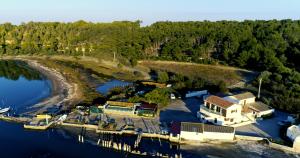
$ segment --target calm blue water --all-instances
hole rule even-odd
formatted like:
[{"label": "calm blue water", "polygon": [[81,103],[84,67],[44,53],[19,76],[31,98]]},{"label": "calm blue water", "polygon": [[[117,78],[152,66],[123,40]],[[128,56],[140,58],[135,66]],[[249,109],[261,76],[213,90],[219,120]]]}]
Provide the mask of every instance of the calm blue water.
[{"label": "calm blue water", "polygon": [[110,90],[111,89],[115,87],[122,87],[127,86],[132,84],[132,83],[124,81],[116,80],[115,79],[107,82],[106,82],[98,87],[97,90],[100,93],[106,95]]},{"label": "calm blue water", "polygon": [[9,106],[14,108],[14,109],[19,111],[26,108],[26,107],[34,104],[48,97],[51,93],[51,83],[50,81],[43,78],[44,79],[38,80],[29,80],[25,78],[21,75],[18,80],[11,80],[4,77],[0,77],[0,106]]},{"label": "calm blue water", "polygon": [[[32,131],[24,130],[22,124],[11,123],[0,121],[0,158],[40,158],[38,157],[47,158],[81,158],[108,157],[123,157],[120,153],[109,150],[105,150],[88,143],[81,144],[77,142],[76,136],[67,133],[63,130],[59,129],[51,129],[47,131],[39,132],[41,131]],[[2,105],[2,99],[4,100],[5,106],[10,106],[19,110],[27,107],[38,102],[47,97],[51,94],[51,83],[37,72],[27,67],[25,63],[21,62],[7,61],[0,61],[0,105]]]},{"label": "calm blue water", "polygon": [[89,158],[110,156],[113,157],[122,157],[121,153],[113,152],[109,150],[106,150],[94,145],[86,143],[78,143],[74,137],[70,137],[69,134],[62,130],[57,129],[57,130],[52,129],[43,132],[33,131],[24,130],[22,125],[4,122],[0,122],[0,148],[1,158]]}]

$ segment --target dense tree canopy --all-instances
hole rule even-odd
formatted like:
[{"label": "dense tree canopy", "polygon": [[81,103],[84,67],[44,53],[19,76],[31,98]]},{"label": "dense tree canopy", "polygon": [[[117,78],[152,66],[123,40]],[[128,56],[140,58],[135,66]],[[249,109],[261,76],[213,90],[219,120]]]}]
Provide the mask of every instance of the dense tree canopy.
[{"label": "dense tree canopy", "polygon": [[56,54],[80,56],[92,56],[102,58],[116,54],[119,59],[125,59],[133,64],[139,59],[157,59],[183,61],[212,64],[217,63],[245,68],[260,71],[266,71],[270,72],[268,79],[263,82],[273,97],[272,105],[285,109],[292,110],[300,110],[299,104],[300,92],[300,21],[284,20],[279,21],[275,20],[269,21],[245,21],[241,22],[231,21],[225,21],[211,22],[207,21],[199,22],[158,22],[146,27],[141,27],[139,21],[134,22],[90,23],[82,21],[71,23],[36,23],[32,22],[16,26],[8,23],[0,25],[0,54],[9,54],[13,55],[20,54]]}]

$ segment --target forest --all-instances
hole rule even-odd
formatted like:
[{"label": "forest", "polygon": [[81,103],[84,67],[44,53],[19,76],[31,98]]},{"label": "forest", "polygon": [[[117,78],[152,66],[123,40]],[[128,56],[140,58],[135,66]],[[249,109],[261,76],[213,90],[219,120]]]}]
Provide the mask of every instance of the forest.
[{"label": "forest", "polygon": [[123,21],[108,23],[95,23],[80,21],[70,23],[48,22],[35,22],[23,23],[19,25],[13,25],[9,23],[0,24],[0,55],[60,55],[83,56],[91,56],[104,59],[111,58],[115,55],[124,64],[136,65],[138,60],[144,59],[181,61],[198,63],[226,65],[249,69],[260,72],[264,72],[262,76],[265,89],[265,101],[277,108],[295,112],[300,111],[300,20],[288,20],[250,21],[246,20],[241,22],[233,21],[222,21],[212,22],[208,21],[194,22],[157,22],[148,26],[141,26],[141,21],[129,22],[131,21]]}]

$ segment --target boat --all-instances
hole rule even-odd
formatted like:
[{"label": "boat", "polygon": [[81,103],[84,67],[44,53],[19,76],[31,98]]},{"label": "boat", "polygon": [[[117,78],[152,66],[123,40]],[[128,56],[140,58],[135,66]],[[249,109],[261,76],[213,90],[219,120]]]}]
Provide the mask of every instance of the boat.
[{"label": "boat", "polygon": [[6,107],[8,108],[3,108],[1,109],[0,107],[0,114],[8,112],[10,109],[10,107]]}]

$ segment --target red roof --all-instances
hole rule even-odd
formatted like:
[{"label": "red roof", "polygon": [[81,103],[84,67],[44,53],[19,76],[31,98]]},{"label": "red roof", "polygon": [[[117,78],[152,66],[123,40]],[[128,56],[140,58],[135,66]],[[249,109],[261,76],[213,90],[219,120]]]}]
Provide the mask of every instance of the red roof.
[{"label": "red roof", "polygon": [[225,109],[235,104],[224,99],[217,96],[210,96],[206,98],[205,101],[218,106],[225,108]]},{"label": "red roof", "polygon": [[144,103],[143,102],[139,108],[149,110],[153,110],[154,112],[157,108],[157,104]]},{"label": "red roof", "polygon": [[173,122],[171,125],[171,133],[174,134],[180,134],[181,127],[181,123],[179,122]]}]

